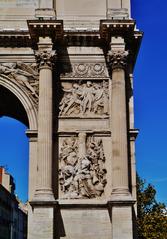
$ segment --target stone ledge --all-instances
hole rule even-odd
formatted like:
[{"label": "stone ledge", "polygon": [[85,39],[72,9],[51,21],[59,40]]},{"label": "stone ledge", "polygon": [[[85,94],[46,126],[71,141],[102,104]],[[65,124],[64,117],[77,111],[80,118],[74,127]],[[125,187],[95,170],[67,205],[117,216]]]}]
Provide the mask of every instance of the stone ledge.
[{"label": "stone ledge", "polygon": [[56,201],[30,201],[29,203],[32,207],[36,206],[34,207],[43,207],[48,206],[46,207],[50,206],[54,206],[58,205],[58,202]]}]

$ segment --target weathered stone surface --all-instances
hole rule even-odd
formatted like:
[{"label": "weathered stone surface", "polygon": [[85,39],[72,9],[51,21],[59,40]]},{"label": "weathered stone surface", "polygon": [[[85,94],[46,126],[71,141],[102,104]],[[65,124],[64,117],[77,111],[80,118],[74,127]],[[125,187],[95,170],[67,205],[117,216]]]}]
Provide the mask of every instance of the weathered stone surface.
[{"label": "weathered stone surface", "polygon": [[60,219],[59,220],[57,224],[56,231],[56,235],[57,235],[62,239],[64,238],[69,239],[86,239],[84,238],[93,239],[103,239],[101,238],[110,239],[111,237],[111,226],[110,217],[107,210],[105,209],[76,209],[70,210],[62,209],[59,214],[57,212],[56,217]]},{"label": "weathered stone surface", "polygon": [[32,223],[31,226],[29,234],[29,238],[32,239],[40,238],[43,239],[49,238],[47,239],[53,239],[54,235],[53,233],[54,223],[54,208],[50,207],[51,208],[47,207],[43,206],[44,207],[35,207],[33,211],[33,214],[31,218],[32,221],[29,223]]}]

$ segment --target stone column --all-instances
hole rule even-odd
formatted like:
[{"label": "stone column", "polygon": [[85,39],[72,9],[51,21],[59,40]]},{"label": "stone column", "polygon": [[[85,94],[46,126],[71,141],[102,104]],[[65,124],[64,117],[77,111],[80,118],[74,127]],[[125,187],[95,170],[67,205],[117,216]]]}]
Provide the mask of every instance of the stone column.
[{"label": "stone column", "polygon": [[120,37],[116,38],[112,38],[111,47],[111,51],[109,51],[109,61],[111,65],[112,75],[112,92],[111,115],[111,120],[112,142],[112,197],[115,199],[123,199],[122,197],[130,195],[129,191],[128,178],[128,155],[127,132],[127,124],[126,93],[125,74],[126,60],[128,53],[125,48],[124,40]]},{"label": "stone column", "polygon": [[52,50],[52,43],[50,37],[41,38],[40,36],[38,46],[38,51],[36,55],[37,61],[39,64],[39,97],[38,120],[38,179],[37,188],[35,194],[35,199],[42,201],[54,201],[54,198],[52,188],[52,145],[53,141],[52,136],[52,116],[53,118],[52,111],[52,61],[54,54]]}]

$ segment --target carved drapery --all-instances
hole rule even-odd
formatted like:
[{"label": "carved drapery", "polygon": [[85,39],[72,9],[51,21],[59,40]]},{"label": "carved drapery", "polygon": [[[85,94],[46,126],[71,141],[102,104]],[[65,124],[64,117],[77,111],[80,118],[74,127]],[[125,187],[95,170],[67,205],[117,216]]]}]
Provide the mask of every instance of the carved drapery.
[{"label": "carved drapery", "polygon": [[25,63],[21,61],[17,62],[11,63],[1,63],[0,66],[0,75],[4,76],[2,77],[6,77],[10,80],[18,84],[23,90],[24,92],[25,90],[33,101],[35,105],[36,104],[38,103],[39,87],[39,74],[38,72],[36,63]]},{"label": "carved drapery", "polygon": [[71,88],[64,87],[63,90],[64,94],[59,106],[59,111],[60,109],[59,115],[62,116],[71,117],[69,116],[76,117],[80,116],[83,117],[89,117],[104,116],[108,115],[109,94],[108,93],[108,82],[106,81],[101,82],[85,81],[87,82],[81,84],[74,82],[76,83],[71,84]]},{"label": "carved drapery", "polygon": [[[80,140],[76,137],[64,139],[60,150],[59,163],[59,177],[60,189],[64,199],[92,198],[96,198],[100,197],[104,193],[104,189],[107,182],[106,178],[105,157],[103,149],[103,144],[101,139],[97,139],[93,137],[86,137],[88,138],[79,135]],[[84,149],[80,149],[80,147],[84,147],[85,144],[85,153],[83,156]],[[85,142],[79,142],[85,139]]]}]

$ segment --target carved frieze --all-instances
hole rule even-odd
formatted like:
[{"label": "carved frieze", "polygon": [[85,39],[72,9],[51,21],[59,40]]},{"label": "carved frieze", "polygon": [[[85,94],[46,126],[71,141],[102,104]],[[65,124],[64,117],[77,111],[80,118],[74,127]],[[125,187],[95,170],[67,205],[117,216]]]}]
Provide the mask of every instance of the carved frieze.
[{"label": "carved frieze", "polygon": [[104,63],[72,63],[71,68],[70,70],[66,69],[66,65],[64,65],[64,69],[65,73],[61,75],[61,77],[66,78],[107,78],[108,76],[108,74],[106,66]]},{"label": "carved frieze", "polygon": [[85,142],[82,138],[83,142],[78,141],[78,139],[70,137],[71,138],[64,139],[60,150],[59,163],[59,176],[60,190],[63,198],[66,199],[92,198],[99,198],[104,193],[104,189],[107,182],[106,179],[106,174],[107,172],[105,166],[105,157],[103,149],[103,144],[101,139],[96,139],[93,137],[88,137]]},{"label": "carved frieze", "polygon": [[100,82],[86,81],[81,84],[77,83],[71,83],[70,88],[69,85],[65,89],[65,84],[63,90],[64,94],[59,107],[60,111],[59,115],[61,116],[70,117],[91,117],[108,115],[109,94],[108,93],[108,82],[106,81]]},{"label": "carved frieze", "polygon": [[23,62],[19,61],[20,62],[10,63],[1,63],[0,66],[0,75],[12,81],[17,83],[22,89],[26,91],[36,104],[37,104],[38,100],[39,86],[39,76],[36,63],[27,64]]}]

